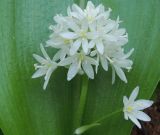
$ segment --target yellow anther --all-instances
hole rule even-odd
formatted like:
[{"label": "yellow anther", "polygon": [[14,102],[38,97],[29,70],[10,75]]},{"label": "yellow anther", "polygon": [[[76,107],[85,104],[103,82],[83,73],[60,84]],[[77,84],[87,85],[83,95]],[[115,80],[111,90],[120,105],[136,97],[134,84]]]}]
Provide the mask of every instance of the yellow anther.
[{"label": "yellow anther", "polygon": [[80,34],[80,35],[82,38],[86,38],[86,32],[84,31],[83,30]]},{"label": "yellow anther", "polygon": [[64,43],[67,44],[71,43],[71,40],[67,39],[64,39]]},{"label": "yellow anther", "polygon": [[95,19],[91,16],[88,16],[87,18],[89,22],[91,22]]},{"label": "yellow anther", "polygon": [[79,59],[82,61],[84,59],[84,55],[82,54],[80,54]]},{"label": "yellow anther", "polygon": [[134,107],[129,106],[127,109],[128,112],[132,112],[133,108]]}]

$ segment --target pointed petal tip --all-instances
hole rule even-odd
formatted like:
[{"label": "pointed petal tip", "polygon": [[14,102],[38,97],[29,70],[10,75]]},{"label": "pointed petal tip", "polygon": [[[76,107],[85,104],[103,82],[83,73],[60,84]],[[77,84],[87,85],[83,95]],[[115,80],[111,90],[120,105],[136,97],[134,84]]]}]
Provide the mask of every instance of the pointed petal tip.
[{"label": "pointed petal tip", "polygon": [[32,79],[36,78],[34,76],[34,73],[31,77]]},{"label": "pointed petal tip", "polygon": [[136,86],[135,91],[137,91],[139,94],[139,86]]},{"label": "pointed petal tip", "polygon": [[151,100],[150,99],[150,103],[153,104],[155,102]]},{"label": "pointed petal tip", "polygon": [[139,92],[139,87],[137,86],[138,87],[134,88],[129,98],[130,101],[134,101],[137,97]]},{"label": "pointed petal tip", "polygon": [[36,72],[30,77],[33,79],[40,77],[38,76],[37,76]]},{"label": "pointed petal tip", "polygon": [[33,57],[36,58],[37,54],[32,54]]},{"label": "pointed petal tip", "polygon": [[43,87],[44,92],[46,89],[46,87]]},{"label": "pointed petal tip", "polygon": [[43,44],[41,42],[40,44],[40,48],[44,48]]},{"label": "pointed petal tip", "polygon": [[43,89],[44,90],[46,90],[47,86],[46,82],[45,84],[44,82]]},{"label": "pointed petal tip", "polygon": [[93,79],[94,79],[94,76],[88,78]]},{"label": "pointed petal tip", "polygon": [[71,81],[72,79],[73,78],[67,77],[67,81]]},{"label": "pointed petal tip", "polygon": [[124,82],[127,83],[128,83],[127,79],[125,79]]}]

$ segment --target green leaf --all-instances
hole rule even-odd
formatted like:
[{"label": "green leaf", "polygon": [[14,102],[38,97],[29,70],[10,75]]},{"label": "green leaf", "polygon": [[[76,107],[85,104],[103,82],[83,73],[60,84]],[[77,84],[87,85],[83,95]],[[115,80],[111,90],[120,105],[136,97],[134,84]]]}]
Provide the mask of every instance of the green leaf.
[{"label": "green leaf", "polygon": [[[66,70],[62,69],[59,69],[53,74],[46,91],[42,90],[43,83],[43,79],[30,79],[34,71],[33,65],[35,61],[32,57],[32,53],[40,53],[39,44],[46,41],[50,33],[48,29],[48,26],[53,23],[52,17],[58,13],[65,13],[68,5],[74,2],[70,0],[0,0],[0,63],[1,61],[0,70],[0,127],[2,128],[4,135],[72,135],[75,129],[75,118],[77,118],[77,112],[79,101],[82,76],[77,76],[73,81],[69,82],[66,79]],[[133,48],[135,49],[131,59],[135,62],[131,72],[127,73],[128,83],[125,84],[117,78],[114,85],[111,84],[111,69],[107,72],[100,70],[98,74],[94,80],[90,80],[88,86],[87,98],[85,102],[85,108],[82,110],[84,115],[81,117],[82,125],[85,125],[94,121],[123,107],[122,100],[123,95],[129,95],[132,90],[138,85],[140,86],[140,98],[150,98],[160,78],[160,52],[159,54],[160,46],[159,47],[160,40],[159,36],[160,26],[160,14],[159,9],[160,1],[156,0],[152,1],[148,0],[135,1],[121,0],[97,0],[93,1],[97,4],[102,2],[107,7],[112,7],[113,18],[119,15],[123,22],[121,26],[123,26],[127,29],[129,36],[129,42],[126,46],[126,50]],[[129,135],[132,126],[131,122],[124,120],[122,112],[109,118],[100,126],[94,128],[85,133],[88,135]],[[79,4],[79,0],[75,1]]]}]

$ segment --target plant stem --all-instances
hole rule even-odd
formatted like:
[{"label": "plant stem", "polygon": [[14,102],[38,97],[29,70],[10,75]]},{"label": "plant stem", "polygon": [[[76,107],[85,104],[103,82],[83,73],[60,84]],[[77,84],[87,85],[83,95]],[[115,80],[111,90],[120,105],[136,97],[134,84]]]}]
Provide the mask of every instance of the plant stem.
[{"label": "plant stem", "polygon": [[75,128],[76,128],[80,126],[81,126],[82,119],[84,112],[86,101],[87,96],[88,84],[88,80],[87,76],[83,75],[82,82],[82,86],[80,87],[82,87],[81,91],[79,104],[78,109],[76,114],[75,123]]},{"label": "plant stem", "polygon": [[85,0],[80,0],[79,5],[83,10],[85,7]]},{"label": "plant stem", "polygon": [[[86,75],[83,75],[82,78],[81,90],[79,103],[78,108],[76,112],[74,120],[75,120],[73,124],[74,125],[74,129],[75,129],[81,126],[82,120],[82,119],[84,112],[86,102],[88,87],[88,79]],[[85,7],[85,0],[79,0],[79,5],[83,10]]]},{"label": "plant stem", "polygon": [[122,112],[122,109],[120,109],[116,111],[106,115],[99,119],[92,123],[99,123],[112,116],[118,113]]},{"label": "plant stem", "polygon": [[[112,116],[113,116],[118,113],[122,112],[122,109],[120,109],[116,111],[106,115],[99,119],[90,124],[84,125],[78,128],[78,130],[82,130],[82,134],[83,133],[88,130],[92,128],[100,125],[103,121]],[[77,130],[77,129],[76,128],[76,130]]]}]

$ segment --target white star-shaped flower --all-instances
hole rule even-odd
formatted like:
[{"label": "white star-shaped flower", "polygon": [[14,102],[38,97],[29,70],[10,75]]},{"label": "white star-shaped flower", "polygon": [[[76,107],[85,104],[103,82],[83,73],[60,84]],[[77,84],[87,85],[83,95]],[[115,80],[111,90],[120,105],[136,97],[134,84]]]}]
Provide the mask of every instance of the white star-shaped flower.
[{"label": "white star-shaped flower", "polygon": [[94,71],[92,65],[96,65],[95,66],[98,64],[96,60],[88,56],[87,56],[83,53],[78,53],[74,55],[67,58],[63,60],[58,64],[61,66],[65,66],[70,65],[67,76],[67,80],[71,80],[78,72],[81,72],[83,75],[83,72],[85,72],[89,78],[94,79]]},{"label": "white star-shaped flower", "polygon": [[41,50],[44,57],[44,58],[38,55],[34,54],[33,53],[33,57],[41,64],[36,64],[34,65],[36,70],[37,70],[32,76],[32,78],[37,78],[42,76],[46,76],[44,77],[45,81],[45,82],[43,86],[43,89],[46,89],[48,83],[51,75],[53,71],[57,68],[57,63],[51,60],[47,53],[46,52],[43,46],[44,45],[40,45]]},{"label": "white star-shaped flower", "polygon": [[139,91],[139,87],[137,86],[133,91],[128,99],[125,95],[123,98],[124,108],[123,107],[124,117],[126,120],[130,119],[131,121],[137,125],[137,127],[141,128],[141,125],[138,120],[145,121],[150,121],[151,119],[147,114],[142,111],[143,110],[149,107],[153,104],[153,101],[149,100],[139,99],[140,100],[135,100],[138,95]]},{"label": "white star-shaped flower", "polygon": [[69,40],[75,40],[71,46],[70,47],[70,54],[73,55],[78,51],[81,46],[82,46],[83,51],[87,54],[89,50],[88,41],[89,38],[88,25],[85,20],[80,24],[82,25],[79,25],[75,23],[74,22],[72,26],[70,26],[70,29],[72,29],[72,33],[71,31],[67,31],[60,34],[61,37]]},{"label": "white star-shaped flower", "polygon": [[127,79],[125,74],[123,70],[123,69],[127,69],[129,72],[132,68],[133,61],[128,59],[129,56],[133,53],[134,49],[132,49],[126,54],[125,55],[122,49],[120,52],[116,52],[114,56],[115,57],[111,57],[109,58],[108,56],[108,59],[112,67],[112,85],[115,81],[115,73],[117,74],[120,79],[126,83],[127,83]]}]

